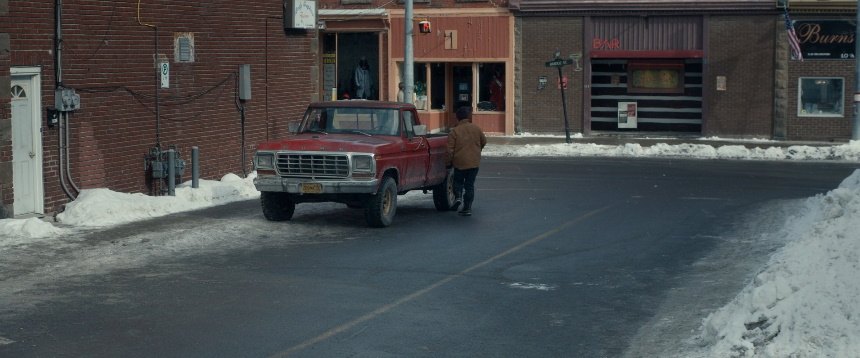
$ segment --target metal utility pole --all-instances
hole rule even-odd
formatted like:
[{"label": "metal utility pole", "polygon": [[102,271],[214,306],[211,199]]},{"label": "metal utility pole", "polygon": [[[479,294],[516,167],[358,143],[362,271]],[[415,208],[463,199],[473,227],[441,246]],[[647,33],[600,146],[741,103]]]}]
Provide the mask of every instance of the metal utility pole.
[{"label": "metal utility pole", "polygon": [[413,0],[406,0],[405,3],[404,32],[404,53],[403,74],[404,92],[403,101],[406,103],[412,103],[414,88],[414,65],[413,42]]}]

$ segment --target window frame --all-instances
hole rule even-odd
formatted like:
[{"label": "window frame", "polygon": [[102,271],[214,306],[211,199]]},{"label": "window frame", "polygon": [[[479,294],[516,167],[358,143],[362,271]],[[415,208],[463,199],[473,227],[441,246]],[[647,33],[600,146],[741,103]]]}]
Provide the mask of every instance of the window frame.
[{"label": "window frame", "polygon": [[[182,33],[175,33],[174,37],[174,62],[179,63],[194,63],[196,59],[194,32],[184,32]],[[186,54],[188,58],[184,58]],[[185,43],[187,47],[183,46]]]},{"label": "window frame", "polygon": [[[843,118],[845,115],[845,77],[815,76],[799,76],[797,84],[797,104],[796,113],[798,117],[811,118]],[[837,80],[841,82],[841,91],[837,102],[839,105],[838,111],[830,113],[814,113],[815,107],[807,107],[803,99],[803,80],[815,80],[813,81],[825,80],[830,81]],[[820,100],[818,103],[822,103]],[[813,111],[811,113],[807,111]]]},{"label": "window frame", "polygon": [[[630,61],[627,66],[627,92],[637,94],[684,94],[685,90],[685,74],[684,63],[681,61]],[[677,73],[677,83],[672,87],[660,87],[634,86],[634,79],[638,71],[659,71],[658,74],[667,71]]]}]

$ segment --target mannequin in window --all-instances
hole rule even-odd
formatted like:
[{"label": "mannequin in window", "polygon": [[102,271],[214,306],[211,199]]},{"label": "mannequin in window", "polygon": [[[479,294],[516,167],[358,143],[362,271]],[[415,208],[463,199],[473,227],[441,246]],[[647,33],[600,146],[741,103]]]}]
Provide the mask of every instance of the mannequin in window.
[{"label": "mannequin in window", "polygon": [[371,93],[373,85],[371,76],[369,70],[369,65],[366,57],[361,57],[359,63],[354,72],[354,83],[355,87],[354,94],[354,99],[369,99],[372,95]]},{"label": "mannequin in window", "polygon": [[496,111],[504,111],[505,102],[504,85],[504,80],[500,71],[501,70],[497,69],[493,72],[493,76],[490,82],[489,86],[490,100],[494,105]]},{"label": "mannequin in window", "polygon": [[[404,100],[405,93],[404,90],[404,86],[405,86],[403,82],[398,83],[398,91],[396,99],[397,99],[397,102],[406,103]],[[417,102],[417,95],[414,91],[412,94],[412,99],[411,103],[414,104]]]}]

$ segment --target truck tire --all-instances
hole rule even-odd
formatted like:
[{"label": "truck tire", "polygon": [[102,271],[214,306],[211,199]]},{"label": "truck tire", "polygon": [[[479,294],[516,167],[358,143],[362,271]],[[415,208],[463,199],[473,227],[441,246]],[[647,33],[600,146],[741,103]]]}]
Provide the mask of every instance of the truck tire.
[{"label": "truck tire", "polygon": [[389,177],[384,177],[383,181],[377,193],[369,197],[365,209],[365,217],[369,226],[374,227],[388,227],[393,221],[397,207],[397,186],[393,178]]},{"label": "truck tire", "polygon": [[266,219],[270,221],[286,221],[291,219],[294,213],[295,208],[295,204],[288,193],[274,192],[261,192],[261,201],[263,214]]},{"label": "truck tire", "polygon": [[455,195],[453,189],[453,180],[452,171],[449,170],[445,180],[437,186],[433,188],[433,197],[435,208],[439,211],[449,211],[452,207],[455,199]]}]

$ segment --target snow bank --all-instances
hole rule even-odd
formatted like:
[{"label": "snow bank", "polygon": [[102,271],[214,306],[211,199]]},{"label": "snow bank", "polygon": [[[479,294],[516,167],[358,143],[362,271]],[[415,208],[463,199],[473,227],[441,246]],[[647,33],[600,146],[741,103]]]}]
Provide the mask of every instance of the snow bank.
[{"label": "snow bank", "polygon": [[38,239],[52,237],[62,235],[65,230],[54,226],[53,224],[37,218],[30,218],[28,219],[4,219],[0,220],[0,249],[1,247],[27,243],[32,243],[33,239]]},{"label": "snow bank", "polygon": [[835,189],[825,194],[807,199],[804,211],[789,220],[782,233],[788,241],[785,247],[772,256],[762,271],[727,305],[708,316],[704,321],[700,339],[709,349],[707,356],[722,357],[856,357],[860,351],[860,289],[856,282],[860,276],[860,230],[855,226],[860,220],[860,170],[856,170]]},{"label": "snow bank", "polygon": [[150,196],[139,193],[121,193],[102,188],[83,190],[77,198],[66,206],[65,210],[57,216],[58,221],[64,224],[81,227],[103,227],[162,216],[178,212],[194,210],[235,201],[260,197],[253,184],[253,180],[256,176],[255,172],[243,179],[232,173],[224,176],[220,181],[199,180],[199,188],[191,188],[191,182],[188,181],[176,187],[175,196]]},{"label": "snow bank", "polygon": [[740,145],[728,145],[716,147],[705,144],[686,143],[678,144],[657,143],[653,145],[644,147],[637,143],[630,143],[618,145],[603,145],[591,143],[572,143],[512,145],[487,145],[482,155],[492,157],[563,156],[598,156],[621,157],[681,157],[703,159],[783,160],[829,160],[856,161],[860,160],[860,141],[852,141],[848,143],[835,146],[809,146],[801,145],[785,147],[750,148]]}]

